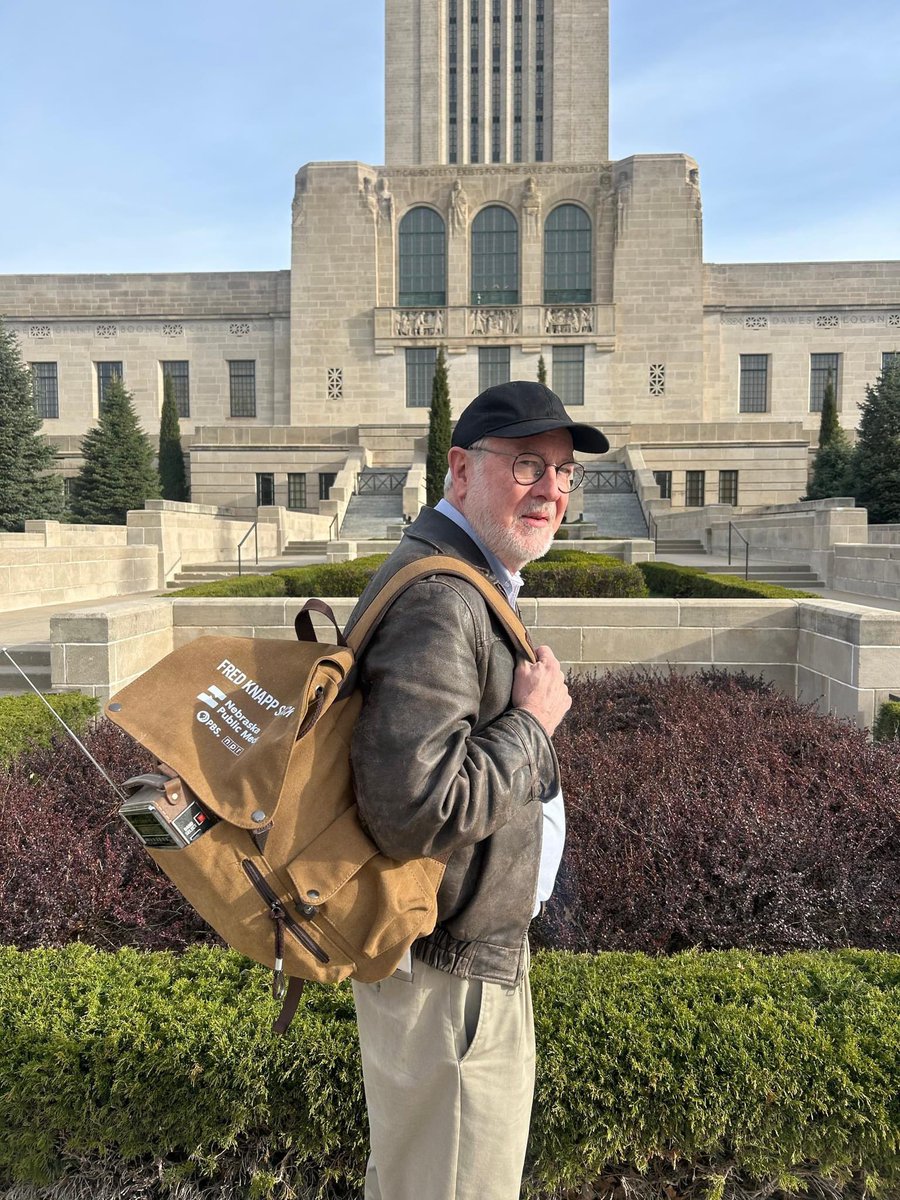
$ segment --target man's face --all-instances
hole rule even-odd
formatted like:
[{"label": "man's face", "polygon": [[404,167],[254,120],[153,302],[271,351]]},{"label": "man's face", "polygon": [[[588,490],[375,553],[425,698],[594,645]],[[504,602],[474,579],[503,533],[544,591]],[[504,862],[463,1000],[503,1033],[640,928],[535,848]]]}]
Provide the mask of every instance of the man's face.
[{"label": "man's face", "polygon": [[[546,553],[561,522],[568,503],[568,494],[560,491],[553,467],[573,459],[572,437],[565,429],[559,429],[530,437],[516,439],[488,438],[483,441],[486,449],[500,453],[451,450],[451,467],[454,473],[454,491],[457,504],[482,540],[509,570],[514,571]],[[529,486],[518,483],[513,476],[513,457],[526,452],[540,455],[549,467],[537,482]]]}]

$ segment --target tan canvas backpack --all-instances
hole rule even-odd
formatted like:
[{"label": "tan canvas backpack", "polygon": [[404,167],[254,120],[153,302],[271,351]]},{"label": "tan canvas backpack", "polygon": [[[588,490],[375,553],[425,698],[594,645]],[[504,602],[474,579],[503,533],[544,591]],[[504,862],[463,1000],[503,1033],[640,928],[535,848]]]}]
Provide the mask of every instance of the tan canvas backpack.
[{"label": "tan canvas backpack", "polygon": [[174,651],[111,699],[105,713],[168,767],[173,775],[141,775],[125,784],[131,795],[119,811],[184,897],[230,946],[273,969],[273,995],[286,1001],[274,1028],[282,1032],[293,1015],[304,981],[337,982],[349,976],[370,983],[394,972],[413,941],[434,929],[443,862],[430,857],[398,862],[381,854],[361,823],[355,800],[350,761],[350,738],[362,702],[354,666],[391,602],[416,580],[436,574],[457,575],[477,585],[518,651],[535,661],[526,630],[500,593],[480,573],[455,557],[431,556],[400,569],[377,594],[345,641],[338,630],[337,644],[318,644],[309,613],[316,610],[335,620],[323,601],[310,600],[296,619],[297,641],[205,635]]}]

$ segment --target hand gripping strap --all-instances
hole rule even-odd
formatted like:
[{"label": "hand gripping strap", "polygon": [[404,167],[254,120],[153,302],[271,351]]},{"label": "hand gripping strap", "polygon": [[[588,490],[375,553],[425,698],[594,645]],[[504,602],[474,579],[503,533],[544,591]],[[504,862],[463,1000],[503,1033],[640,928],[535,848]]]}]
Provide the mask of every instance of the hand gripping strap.
[{"label": "hand gripping strap", "polygon": [[468,580],[478,589],[518,650],[531,662],[536,662],[536,655],[526,628],[501,592],[477,569],[460,559],[444,555],[434,555],[412,562],[394,574],[376,595],[347,636],[347,643],[358,659],[390,605],[406,589],[421,579],[436,575],[451,575]]}]

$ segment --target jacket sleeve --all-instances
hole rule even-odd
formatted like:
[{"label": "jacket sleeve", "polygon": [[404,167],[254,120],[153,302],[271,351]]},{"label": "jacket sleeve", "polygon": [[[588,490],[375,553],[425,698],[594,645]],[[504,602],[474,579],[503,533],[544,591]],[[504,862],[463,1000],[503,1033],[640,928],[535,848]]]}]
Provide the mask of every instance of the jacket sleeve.
[{"label": "jacket sleeve", "polygon": [[360,813],[382,852],[396,859],[445,854],[483,840],[505,824],[519,805],[550,799],[559,789],[558,763],[549,737],[531,713],[509,707],[488,724],[479,725],[479,713],[488,672],[500,670],[512,684],[512,655],[505,641],[483,642],[484,616],[477,620],[473,605],[485,603],[480,597],[469,600],[451,580],[437,578],[416,583],[395,601],[364,653],[361,670],[364,703],[353,734],[351,754]]}]

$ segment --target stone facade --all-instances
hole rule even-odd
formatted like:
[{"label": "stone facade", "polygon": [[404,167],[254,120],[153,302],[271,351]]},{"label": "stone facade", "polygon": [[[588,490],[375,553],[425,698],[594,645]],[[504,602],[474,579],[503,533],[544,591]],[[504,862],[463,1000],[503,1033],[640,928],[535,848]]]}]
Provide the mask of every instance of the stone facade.
[{"label": "stone facade", "polygon": [[[387,0],[386,165],[336,161],[306,164],[295,177],[290,271],[200,274],[0,277],[0,313],[18,336],[27,362],[55,364],[60,412],[44,422],[68,476],[78,468],[80,438],[98,415],[98,363],[120,362],[142,422],[155,436],[162,401],[164,362],[188,363],[191,413],[181,421],[190,460],[193,499],[248,515],[256,509],[260,477],[273,476],[276,505],[301,495],[308,511],[318,506],[320,478],[337,474],[360,449],[372,466],[409,467],[421,452],[427,397],[408,391],[416,353],[446,347],[455,415],[481,389],[480,361],[492,350],[508,351],[509,378],[534,378],[543,354],[551,386],[563,391],[564,356],[584,357],[578,395],[563,395],[579,417],[607,428],[615,456],[640,445],[647,470],[670,473],[672,505],[719,499],[736,478],[740,504],[789,503],[802,495],[819,419],[813,390],[826,362],[834,364],[842,423],[852,431],[865,387],[878,377],[885,354],[900,353],[900,263],[703,264],[701,179],[696,161],[681,154],[642,155],[608,162],[608,0],[506,0],[474,7],[472,0]],[[401,226],[414,210],[442,229],[446,269],[439,300],[401,305]],[[516,228],[517,276],[509,298],[493,304],[474,291],[473,226],[486,209],[504,213]],[[546,295],[547,222],[563,205],[589,229],[589,270],[578,300],[560,301]],[[233,415],[230,361],[253,363],[256,415]],[[451,81],[456,66],[456,151],[451,136]],[[477,52],[471,18],[478,14]]]}]

